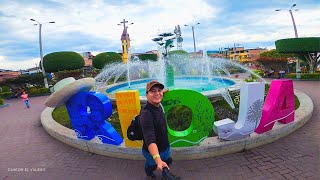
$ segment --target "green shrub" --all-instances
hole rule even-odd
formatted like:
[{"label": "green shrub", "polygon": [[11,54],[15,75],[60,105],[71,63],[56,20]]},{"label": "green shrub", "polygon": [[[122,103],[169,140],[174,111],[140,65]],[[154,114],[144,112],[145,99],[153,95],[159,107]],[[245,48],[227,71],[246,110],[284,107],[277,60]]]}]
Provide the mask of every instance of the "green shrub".
[{"label": "green shrub", "polygon": [[[227,70],[231,73],[229,74],[241,73],[241,69],[237,68],[232,68],[230,69]],[[225,74],[224,71],[223,74]]]},{"label": "green shrub", "polygon": [[72,51],[68,52],[56,52],[45,55],[43,59],[44,65],[46,72],[56,72],[65,70],[69,70],[80,69],[84,67],[84,60],[80,54],[75,52],[70,52]]},{"label": "green shrub", "polygon": [[[254,78],[253,80],[252,78],[248,79],[247,78],[243,81],[248,82],[254,82]],[[251,76],[250,75],[250,77],[251,77]]]},{"label": "green shrub", "polygon": [[254,70],[252,71],[260,76],[263,76],[264,74],[262,70]]},{"label": "green shrub", "polygon": [[2,92],[4,93],[0,93],[0,98],[6,99],[7,98],[11,97],[13,93],[11,92]]},{"label": "green shrub", "polygon": [[0,106],[4,104],[4,101],[1,97],[0,100]]},{"label": "green shrub", "polygon": [[318,74],[319,73],[314,73],[310,74],[309,73],[305,74],[301,74],[301,78],[304,79],[320,79],[320,73]]},{"label": "green shrub", "polygon": [[59,81],[63,79],[68,77],[72,77],[76,79],[82,78],[80,77],[83,72],[82,69],[77,69],[75,70],[68,70],[60,71],[55,73],[56,77],[56,80]]},{"label": "green shrub", "polygon": [[37,96],[44,95],[50,93],[50,90],[47,88],[33,87],[32,87],[28,89],[29,95],[32,96]]},{"label": "green shrub", "polygon": [[[251,73],[250,75],[250,79],[246,79],[243,81],[250,82],[255,82],[259,77],[254,74]],[[262,74],[264,73],[260,70],[254,70],[252,71],[260,76],[264,75]]]},{"label": "green shrub", "polygon": [[[320,79],[320,73],[310,73],[312,74],[308,73],[305,73],[301,74],[301,79]],[[296,78],[296,73],[292,73],[290,74],[285,74],[285,78],[289,78],[293,79]]]},{"label": "green shrub", "polygon": [[169,51],[168,55],[189,55],[189,53],[183,50],[171,50],[173,51]]},{"label": "green shrub", "polygon": [[138,55],[139,59],[142,60],[146,60],[157,61],[157,55],[155,54],[142,54]]},{"label": "green shrub", "polygon": [[116,62],[122,62],[122,58],[118,53],[112,52],[103,52],[105,53],[101,53],[94,57],[94,60],[93,58],[92,64],[94,68],[101,69],[105,67],[105,65],[110,64]]},{"label": "green shrub", "polygon": [[[8,86],[3,86],[0,88],[2,91],[3,92],[11,92],[11,88]],[[0,92],[1,92],[1,91],[0,90]]]}]

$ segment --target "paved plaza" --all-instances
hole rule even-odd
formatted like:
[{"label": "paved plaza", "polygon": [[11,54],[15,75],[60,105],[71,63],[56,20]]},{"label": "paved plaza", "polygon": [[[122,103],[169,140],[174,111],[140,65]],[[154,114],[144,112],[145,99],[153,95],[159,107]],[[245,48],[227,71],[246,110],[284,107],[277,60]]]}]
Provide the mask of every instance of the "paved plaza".
[{"label": "paved plaza", "polygon": [[[24,104],[20,99],[5,100],[11,105],[0,109],[0,179],[117,179],[146,179],[143,168],[144,161],[117,159],[89,153],[64,144],[50,136],[43,128],[40,122],[40,113],[45,108],[44,103],[47,96],[30,98],[31,108],[27,109]],[[211,158],[198,160],[178,161],[174,161],[173,166],[171,168],[174,173],[179,175],[184,179],[298,179],[320,179],[320,107],[320,81],[294,81],[294,87],[310,96],[314,104],[314,110],[312,118],[301,128],[293,133],[273,143],[243,152]]]}]

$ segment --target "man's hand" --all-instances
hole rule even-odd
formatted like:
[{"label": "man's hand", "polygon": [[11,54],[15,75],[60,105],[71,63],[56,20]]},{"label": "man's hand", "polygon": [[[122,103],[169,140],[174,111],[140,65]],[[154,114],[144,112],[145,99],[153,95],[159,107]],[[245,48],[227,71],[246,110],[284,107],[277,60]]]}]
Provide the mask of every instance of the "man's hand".
[{"label": "man's hand", "polygon": [[161,160],[157,163],[157,169],[161,171],[162,173],[162,169],[165,167],[169,169],[170,170],[167,164]]}]

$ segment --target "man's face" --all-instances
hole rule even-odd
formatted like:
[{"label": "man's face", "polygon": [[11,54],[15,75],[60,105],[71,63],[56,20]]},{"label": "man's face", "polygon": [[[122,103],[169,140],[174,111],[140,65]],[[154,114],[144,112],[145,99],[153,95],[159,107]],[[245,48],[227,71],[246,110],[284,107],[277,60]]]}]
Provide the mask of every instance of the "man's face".
[{"label": "man's face", "polygon": [[160,103],[163,97],[163,93],[162,89],[157,86],[152,87],[147,93],[146,96],[149,102],[150,103],[156,106],[158,106]]}]

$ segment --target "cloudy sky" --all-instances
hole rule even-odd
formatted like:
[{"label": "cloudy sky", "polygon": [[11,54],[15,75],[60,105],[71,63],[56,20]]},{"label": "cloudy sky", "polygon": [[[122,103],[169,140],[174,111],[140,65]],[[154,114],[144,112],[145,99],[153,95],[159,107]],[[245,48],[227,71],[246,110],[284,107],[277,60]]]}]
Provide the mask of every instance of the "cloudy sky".
[{"label": "cloudy sky", "polygon": [[[254,48],[259,47],[271,49],[275,47],[274,42],[278,39],[295,37],[289,10],[293,4],[297,4],[293,13],[296,23],[299,37],[320,37],[320,5],[319,0],[248,0],[244,1],[238,0],[137,0],[6,0],[0,0],[0,69],[7,69],[16,70],[34,67],[38,64],[40,59],[39,50],[39,26],[34,26],[34,22],[30,21],[31,17],[43,24],[42,29],[43,55],[53,52],[64,51],[86,52],[90,50],[93,54],[110,51],[117,52],[121,50],[120,37],[124,26],[117,26],[124,18],[134,25],[129,26],[128,31],[131,38],[132,51],[136,53],[157,49],[156,44],[150,40],[163,32],[173,32],[175,26],[180,24],[183,38],[183,49],[189,52],[193,51],[193,43],[191,26],[184,26],[185,24],[192,25],[199,23],[194,28],[197,50],[217,50],[222,47],[232,47],[235,43],[246,48]],[[55,21],[55,24],[48,24],[49,21]],[[277,13],[275,9],[283,9]]]}]

